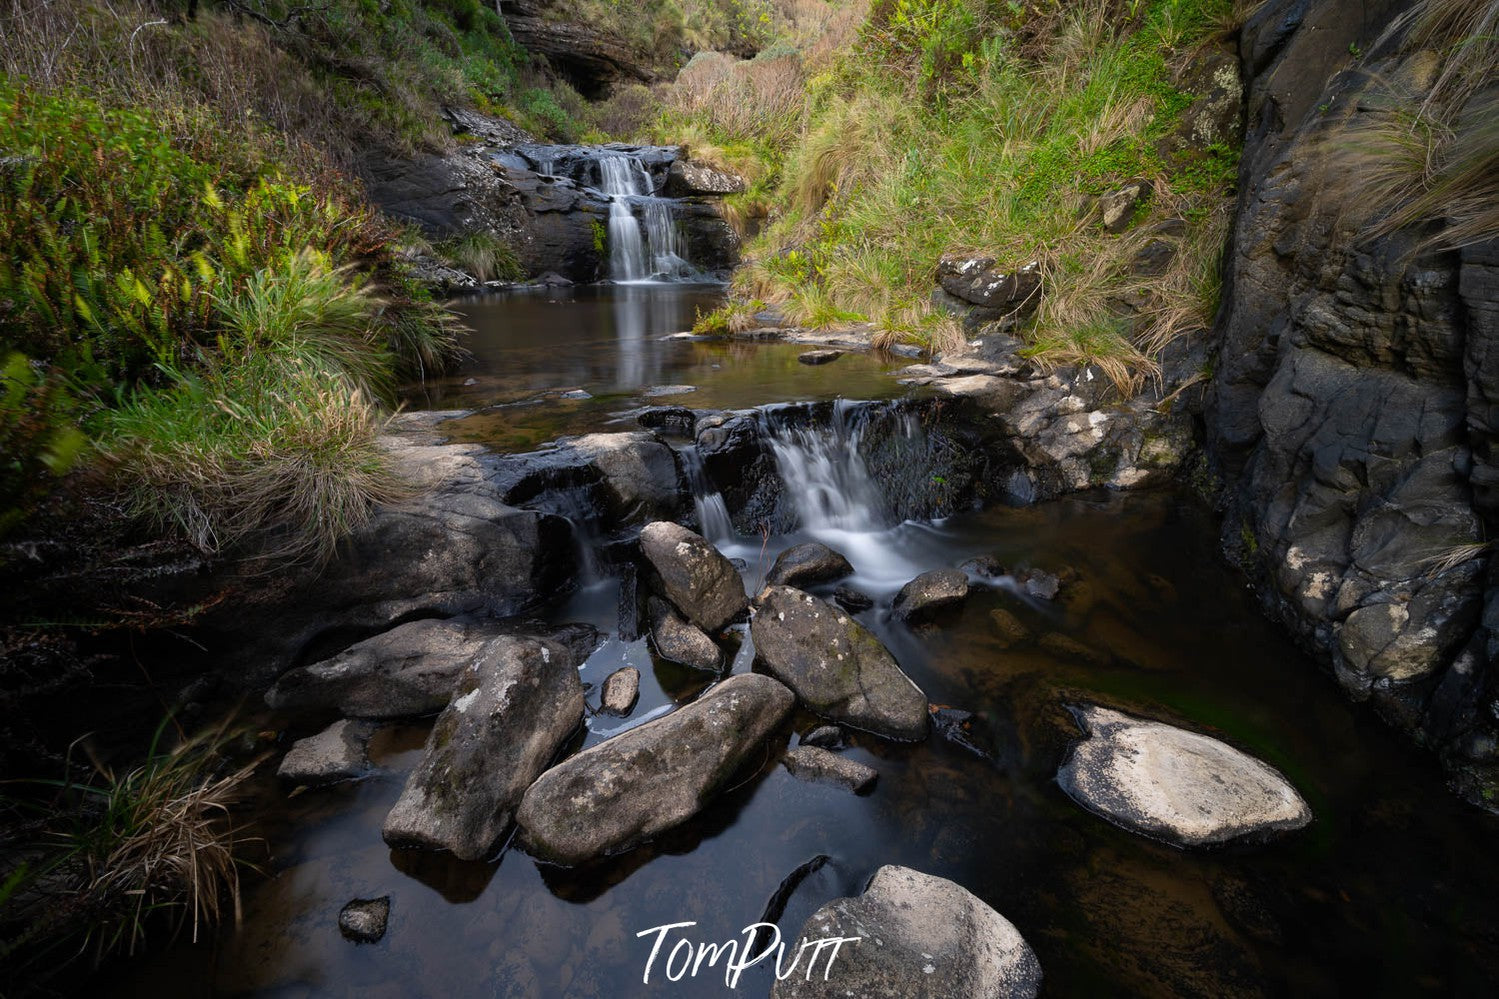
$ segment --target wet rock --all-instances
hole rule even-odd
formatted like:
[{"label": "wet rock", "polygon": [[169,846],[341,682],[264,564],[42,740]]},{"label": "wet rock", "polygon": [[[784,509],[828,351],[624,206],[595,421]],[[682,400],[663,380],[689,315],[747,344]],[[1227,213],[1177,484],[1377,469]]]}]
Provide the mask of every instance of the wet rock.
[{"label": "wet rock", "polygon": [[1058,576],[1039,569],[1031,569],[1026,572],[1024,579],[1024,588],[1026,593],[1031,596],[1047,600],[1055,599],[1061,587],[1061,581]]},{"label": "wet rock", "polygon": [[804,734],[799,741],[801,745],[814,746],[824,748],[835,748],[843,743],[843,732],[835,725],[822,725]]},{"label": "wet rock", "polygon": [[932,729],[945,740],[987,761],[996,762],[996,757],[993,748],[993,734],[984,718],[972,712],[943,705],[931,705]]},{"label": "wet rock", "polygon": [[756,759],[761,745],[789,714],[796,701],[792,693],[774,679],[758,674],[737,674],[720,683],[693,702],[664,717],[629,730],[572,757],[543,774],[525,793],[516,815],[527,850],[543,861],[572,865],[609,853],[625,850],[683,822],[697,813],[752,757]]},{"label": "wet rock", "polygon": [[996,608],[990,612],[990,618],[994,622],[995,630],[1005,646],[1017,643],[1025,640],[1031,636],[1030,629],[1012,612],[1003,608]]},{"label": "wet rock", "polygon": [[1121,233],[1129,227],[1140,208],[1146,204],[1154,192],[1154,184],[1149,180],[1137,179],[1100,196],[1097,203],[1097,211],[1100,223],[1108,233]]},{"label": "wet rock", "polygon": [[720,196],[742,192],[745,188],[745,180],[737,175],[688,160],[676,159],[669,166],[663,193],[668,197]]},{"label": "wet rock", "polygon": [[1216,739],[1161,723],[1135,718],[1110,709],[1090,705],[1072,709],[1087,738],[1078,743],[1058,774],[1058,783],[1075,801],[1123,828],[1179,846],[1205,846],[1240,840],[1262,840],[1308,825],[1313,814],[1298,792],[1274,768]]},{"label": "wet rock", "polygon": [[690,508],[690,493],[676,453],[653,433],[646,431],[592,434],[563,439],[535,451],[496,457],[489,481],[507,503],[544,509],[574,518],[582,505],[606,527],[677,516]]},{"label": "wet rock", "polygon": [[666,601],[653,597],[647,602],[652,626],[652,638],[656,651],[662,658],[699,669],[717,671],[722,664],[722,653],[710,637],[678,614]]},{"label": "wet rock", "polygon": [[636,415],[636,422],[647,429],[674,435],[688,437],[692,436],[697,418],[697,414],[694,410],[679,406],[653,406],[643,410]]},{"label": "wet rock", "polygon": [[650,398],[691,393],[697,391],[697,387],[693,385],[681,384],[651,386],[641,393],[646,398]]},{"label": "wet rock", "polygon": [[631,711],[638,697],[640,675],[639,670],[633,667],[622,667],[609,675],[604,682],[601,698],[601,710],[613,714],[623,716]]},{"label": "wet rock", "polygon": [[389,845],[444,849],[465,860],[485,859],[505,830],[523,793],[581,722],[585,702],[575,660],[566,647],[551,641],[506,637],[495,642],[459,676],[451,703],[436,720],[421,760],[386,819],[382,835]]},{"label": "wet rock", "polygon": [[843,555],[818,542],[807,542],[784,550],[777,558],[766,577],[767,584],[774,585],[802,586],[836,580],[852,574],[853,567]]},{"label": "wet rock", "polygon": [[986,578],[998,578],[1008,574],[1008,570],[999,559],[991,555],[984,555],[971,558],[960,564],[959,569],[967,573]]},{"label": "wet rock", "polygon": [[750,627],[757,660],[792,689],[808,708],[841,723],[899,740],[920,740],[927,732],[927,701],[925,695],[901,670],[887,649],[864,626],[820,599],[788,586],[771,586],[763,593]]},{"label": "wet rock", "polygon": [[961,603],[968,596],[968,579],[964,572],[952,569],[941,569],[923,573],[906,584],[897,594],[893,603],[892,612],[896,619],[914,623],[928,619],[941,610]]},{"label": "wet rock", "polygon": [[649,433],[587,434],[568,441],[568,445],[598,470],[615,508],[617,521],[629,523],[647,518],[673,515],[684,507],[684,479],[675,453],[666,445]]},{"label": "wet rock", "polygon": [[843,355],[843,351],[830,349],[806,351],[798,355],[798,361],[803,364],[811,366],[818,366],[833,362]]},{"label": "wet rock", "polygon": [[278,766],[277,775],[284,780],[305,785],[325,784],[364,776],[370,768],[367,752],[368,741],[376,726],[368,721],[340,720],[316,735],[296,741]]},{"label": "wet rock", "polygon": [[847,586],[839,586],[834,590],[833,599],[840,606],[852,613],[858,613],[870,609],[874,604],[873,599],[863,592]]},{"label": "wet rock", "polygon": [[840,950],[832,974],[825,977],[822,962],[810,976],[805,967],[774,984],[772,999],[832,999],[845,996],[956,997],[1032,998],[1039,990],[1042,974],[1038,960],[1017,929],[1001,915],[958,884],[904,867],[886,866],[879,869],[861,897],[836,899],[809,917],[795,938],[860,937],[859,944]]},{"label": "wet rock", "polygon": [[339,929],[345,938],[358,943],[374,943],[383,938],[387,928],[390,909],[390,895],[372,899],[353,899],[341,909],[338,919]]},{"label": "wet rock", "polygon": [[653,521],[642,529],[640,540],[642,553],[655,571],[665,595],[691,623],[708,632],[716,632],[742,613],[749,604],[740,576],[726,558],[701,536],[673,523]]},{"label": "wet rock", "polygon": [[856,793],[861,793],[872,786],[878,777],[878,771],[868,766],[816,746],[802,745],[787,752],[783,761],[789,772],[798,779],[841,786]]},{"label": "wet rock", "polygon": [[429,619],[407,623],[354,645],[326,660],[293,670],[282,676],[266,695],[267,705],[279,710],[334,709],[348,717],[389,718],[417,716],[441,710],[448,703],[458,674],[503,633],[495,622]]}]

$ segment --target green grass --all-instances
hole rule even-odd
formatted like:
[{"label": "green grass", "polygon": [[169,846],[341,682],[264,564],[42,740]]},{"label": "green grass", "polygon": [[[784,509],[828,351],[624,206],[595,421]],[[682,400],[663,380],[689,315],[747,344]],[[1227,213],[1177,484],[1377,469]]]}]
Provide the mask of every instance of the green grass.
[{"label": "green grass", "polygon": [[[1142,0],[1130,3],[1004,5],[972,0],[880,0],[836,56],[810,43],[800,49],[802,92],[792,108],[778,89],[766,95],[731,74],[710,86],[711,72],[667,100],[660,135],[687,135],[721,150],[744,147],[747,129],[735,124],[768,116],[791,136],[779,151],[750,159],[772,185],[765,199],[769,222],[736,278],[737,293],[787,305],[793,315],[822,325],[868,316],[900,339],[954,341],[928,303],[938,259],[947,252],[988,253],[1010,268],[1040,261],[1046,284],[1042,307],[1026,332],[1036,356],[1049,362],[1093,361],[1105,367],[1123,391],[1133,391],[1155,372],[1154,357],[1166,342],[1206,326],[1217,303],[1217,266],[1226,232],[1238,151],[1220,144],[1181,158],[1166,155],[1163,145],[1194,98],[1173,86],[1173,70],[1195,59],[1194,47],[1222,28],[1231,15],[1229,0]],[[1141,287],[1128,268],[1145,224],[1170,217],[1186,221],[1172,272],[1151,279],[1141,320],[1122,324],[1113,317],[1109,299]],[[1095,225],[1084,210],[1100,195],[1136,177],[1154,181],[1157,194],[1130,232],[1114,237]]]},{"label": "green grass", "polygon": [[518,281],[525,276],[514,249],[498,237],[486,232],[470,232],[439,244],[435,249],[440,256],[483,282],[495,280],[504,281]]}]

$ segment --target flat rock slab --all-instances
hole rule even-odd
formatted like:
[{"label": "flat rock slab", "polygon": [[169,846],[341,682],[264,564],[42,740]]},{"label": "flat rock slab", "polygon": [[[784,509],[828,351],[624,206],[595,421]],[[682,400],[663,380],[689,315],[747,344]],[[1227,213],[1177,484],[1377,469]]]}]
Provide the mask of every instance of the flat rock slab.
[{"label": "flat rock slab", "polygon": [[647,608],[651,623],[652,638],[657,654],[668,660],[699,669],[717,671],[722,664],[722,652],[707,634],[684,618],[668,602],[652,596],[648,601]]},{"label": "flat rock slab", "polygon": [[967,598],[969,590],[968,577],[963,571],[952,569],[940,569],[924,573],[909,581],[897,594],[892,606],[892,614],[896,619],[914,623],[926,620],[941,610],[959,604]]},{"label": "flat rock slab", "polygon": [[604,683],[601,698],[601,710],[613,714],[623,716],[630,712],[638,698],[640,675],[639,669],[626,666],[616,670],[607,677]]},{"label": "flat rock slab", "polygon": [[1058,783],[1075,801],[1125,829],[1183,847],[1215,845],[1243,839],[1262,840],[1306,826],[1312,819],[1311,810],[1296,790],[1275,768],[1218,740],[1166,724],[1132,717],[1111,709],[1089,705],[1072,709],[1087,738],[1077,744],[1058,774]]},{"label": "flat rock slab", "polygon": [[766,577],[767,583],[774,585],[802,586],[833,581],[853,574],[854,568],[842,554],[818,542],[808,542],[783,550],[775,561]]},{"label": "flat rock slab", "polygon": [[[841,999],[846,996],[951,999],[1029,999],[1037,994],[1042,976],[1039,960],[1014,925],[984,902],[954,882],[899,866],[880,867],[861,897],[836,899],[813,913],[793,940],[860,937],[858,944],[843,945],[829,970],[826,948],[819,959],[809,947],[794,973],[774,983],[771,999]],[[806,967],[808,959],[816,960],[815,967]]]},{"label": "flat rock slab", "polygon": [[794,776],[803,780],[840,786],[856,793],[862,792],[873,786],[878,777],[878,771],[866,765],[813,745],[804,744],[788,751],[783,761],[789,772]]},{"label": "flat rock slab", "polygon": [[576,755],[547,771],[526,791],[516,815],[524,845],[537,859],[572,866],[607,854],[626,850],[691,818],[750,760],[790,713],[796,700],[783,684],[760,674],[737,674],[720,683],[693,702],[663,717],[629,730]]},{"label": "flat rock slab", "polygon": [[302,785],[320,785],[364,776],[370,768],[367,752],[368,742],[376,727],[374,722],[344,719],[334,723],[318,734],[296,741],[283,759],[277,772],[279,778]]},{"label": "flat rock slab", "polygon": [[486,858],[510,823],[513,810],[528,786],[543,770],[582,720],[585,698],[573,655],[560,643],[530,638],[503,638],[487,645],[484,654],[460,674],[451,703],[439,716],[428,739],[423,756],[384,823],[383,838],[391,845],[443,849],[466,861]]},{"label": "flat rock slab", "polygon": [[831,349],[805,351],[798,355],[798,361],[803,364],[814,366],[828,364],[843,356],[844,351]]},{"label": "flat rock slab", "polygon": [[655,571],[666,596],[691,623],[709,633],[716,632],[744,611],[748,603],[742,579],[727,558],[703,537],[675,523],[659,521],[645,525],[640,536],[642,553]]},{"label": "flat rock slab", "polygon": [[830,720],[907,742],[922,739],[927,733],[928,702],[924,693],[905,675],[883,643],[845,612],[801,590],[784,586],[769,586],[762,594],[751,627],[756,657],[772,674],[792,689],[807,707]]},{"label": "flat rock slab", "polygon": [[347,903],[340,912],[338,922],[341,933],[349,940],[359,943],[374,943],[383,938],[387,928],[390,909],[389,895],[374,899],[354,899]]},{"label": "flat rock slab", "polygon": [[268,705],[279,710],[332,709],[350,717],[393,718],[432,714],[448,704],[458,674],[479,656],[487,644],[501,635],[495,623],[448,620],[415,620],[358,643],[328,659],[289,671],[265,694]]}]

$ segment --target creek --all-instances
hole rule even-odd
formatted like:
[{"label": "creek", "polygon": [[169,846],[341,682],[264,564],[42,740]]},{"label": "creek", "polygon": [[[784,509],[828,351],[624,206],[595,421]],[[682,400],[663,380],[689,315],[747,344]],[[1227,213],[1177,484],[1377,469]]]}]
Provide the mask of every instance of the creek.
[{"label": "creek", "polygon": [[[223,929],[210,947],[180,944],[110,970],[111,994],[607,997],[728,994],[721,976],[641,984],[650,941],[636,934],[666,923],[696,921],[693,939],[726,940],[759,919],[793,870],[825,855],[785,897],[780,924],[788,935],[829,899],[858,893],[878,866],[897,863],[958,881],[1020,928],[1045,969],[1044,995],[1488,995],[1499,972],[1499,868],[1494,859],[1495,825],[1443,789],[1440,767],[1354,703],[1259,612],[1241,577],[1220,559],[1211,512],[1187,492],[1091,493],[1025,508],[991,507],[934,519],[916,510],[933,466],[913,459],[901,474],[873,470],[864,457],[872,413],[911,455],[927,447],[921,426],[890,407],[905,391],[890,374],[907,360],[858,353],[809,368],[790,344],[667,340],[719,294],[699,285],[558,288],[459,303],[474,330],[472,365],[407,394],[414,406],[472,411],[444,431],[506,451],[526,450],[564,434],[633,428],[641,407],[668,404],[709,411],[753,408],[783,487],[773,534],[747,531],[695,455],[683,454],[702,531],[743,567],[752,594],[775,555],[794,541],[817,539],[846,554],[875,607],[858,615],[934,702],[975,713],[963,745],[939,735],[904,745],[853,732],[846,754],[881,773],[866,797],[794,779],[770,752],[695,818],[633,851],[573,870],[546,866],[509,847],[488,864],[384,846],[379,830],[427,736],[425,723],[386,726],[371,745],[377,776],[289,798],[267,780],[259,831],[270,847],[265,876],[248,882],[242,925]],[[1301,791],[1317,816],[1309,828],[1272,844],[1188,853],[1118,829],[1072,803],[1053,778],[1077,732],[1065,705],[1091,699],[1213,733],[1277,766]],[[640,702],[626,719],[592,714],[571,748],[589,746],[695,698],[715,676],[654,658],[645,640],[618,636],[619,581],[604,563],[549,615],[553,621],[589,621],[610,636],[581,669],[592,686],[627,663],[641,670]],[[931,629],[916,632],[889,619],[889,596],[914,574],[976,556],[1077,576],[1056,601],[1031,599],[1001,575]],[[389,931],[379,944],[356,946],[339,937],[337,911],[351,897],[392,896]],[[766,996],[772,979],[764,964],[747,971],[734,994]],[[1000,609],[1017,617],[1033,637],[1011,642],[994,625]],[[813,422],[786,404],[838,400]],[[799,708],[792,727],[803,734],[821,722]],[[731,669],[751,668],[747,636]]]}]

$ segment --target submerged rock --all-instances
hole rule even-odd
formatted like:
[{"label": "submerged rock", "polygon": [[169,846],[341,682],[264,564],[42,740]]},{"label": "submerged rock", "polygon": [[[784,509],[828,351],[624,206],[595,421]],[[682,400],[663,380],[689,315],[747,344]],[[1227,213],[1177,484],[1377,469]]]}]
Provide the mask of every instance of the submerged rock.
[{"label": "submerged rock", "polygon": [[[808,919],[795,938],[859,937],[859,944],[841,948],[830,974],[825,974],[826,952],[815,969],[799,965],[794,973],[774,983],[772,999],[808,999],[812,997],[877,996],[990,999],[1018,999],[1037,995],[1042,976],[1039,960],[1014,925],[978,898],[954,882],[899,866],[880,867],[862,895],[828,902]],[[803,952],[812,960],[813,949]]]},{"label": "submerged rock", "polygon": [[1031,630],[1012,612],[1003,608],[997,608],[990,611],[990,616],[999,637],[999,644],[1004,647],[1023,641],[1031,637]]},{"label": "submerged rock", "polygon": [[1032,569],[1027,571],[1024,577],[1024,591],[1031,596],[1047,600],[1055,599],[1061,587],[1061,580],[1057,575],[1038,569]]},{"label": "submerged rock", "polygon": [[346,716],[366,718],[395,718],[428,714],[442,709],[449,701],[458,674],[502,634],[498,625],[490,621],[420,620],[404,624],[356,644],[326,660],[289,671],[266,694],[267,705],[278,710],[335,709]]},{"label": "submerged rock", "polygon": [[367,751],[368,742],[375,729],[374,723],[366,721],[340,720],[316,735],[296,741],[283,759],[277,771],[278,778],[310,786],[363,777],[370,769]]},{"label": "submerged rock", "polygon": [[843,741],[843,733],[837,725],[821,725],[804,734],[798,742],[802,745],[815,746],[825,748],[831,748],[841,745]]},{"label": "submerged rock", "polygon": [[374,899],[354,899],[347,903],[339,913],[338,922],[341,933],[349,940],[359,943],[374,943],[383,938],[387,928],[390,909],[390,895]]},{"label": "submerged rock", "polygon": [[605,680],[601,697],[601,710],[613,714],[623,716],[630,712],[638,698],[640,674],[638,669],[626,666],[614,671]]},{"label": "submerged rock", "polygon": [[1075,801],[1126,829],[1180,846],[1205,846],[1245,839],[1260,840],[1303,827],[1312,820],[1312,812],[1295,788],[1273,767],[1218,740],[1166,724],[1135,718],[1114,710],[1090,705],[1072,709],[1087,737],[1077,744],[1058,774],[1058,783]]},{"label": "submerged rock", "polygon": [[695,701],[659,719],[624,732],[566,760],[542,775],[525,793],[516,816],[526,848],[540,860],[571,865],[630,848],[691,818],[711,799],[787,717],[796,701],[790,691],[773,679],[759,674],[738,674],[713,687]]},{"label": "submerged rock", "polygon": [[900,668],[886,648],[868,630],[838,609],[802,591],[787,586],[771,586],[762,595],[750,628],[758,661],[793,690],[808,708],[835,721],[900,740],[920,740],[927,732],[927,698]]},{"label": "submerged rock", "polygon": [[640,540],[642,553],[655,570],[665,595],[692,624],[710,633],[719,630],[744,611],[749,603],[742,580],[729,561],[703,537],[677,524],[658,521],[646,525],[642,530]]},{"label": "submerged rock", "polygon": [[788,751],[783,761],[789,772],[794,776],[803,780],[840,786],[856,793],[863,792],[873,785],[878,777],[878,771],[866,765],[813,745],[804,744]]},{"label": "submerged rock", "polygon": [[722,664],[722,653],[711,637],[679,615],[669,603],[652,596],[648,602],[653,641],[657,654],[668,660],[699,669],[717,671]]},{"label": "submerged rock", "polygon": [[802,586],[836,580],[852,574],[853,567],[843,555],[823,544],[815,541],[796,545],[781,552],[766,577],[767,584],[774,585]]},{"label": "submerged rock", "polygon": [[523,638],[506,638],[495,641],[460,675],[450,705],[440,714],[426,743],[424,755],[386,819],[383,834],[388,844],[446,849],[465,861],[485,858],[510,823],[513,807],[583,718],[584,698],[575,660],[565,647],[555,642]]},{"label": "submerged rock", "polygon": [[918,622],[926,619],[943,609],[961,603],[968,595],[968,578],[963,571],[952,569],[940,569],[924,573],[911,580],[898,592],[893,603],[892,612],[896,619],[908,622]]}]

